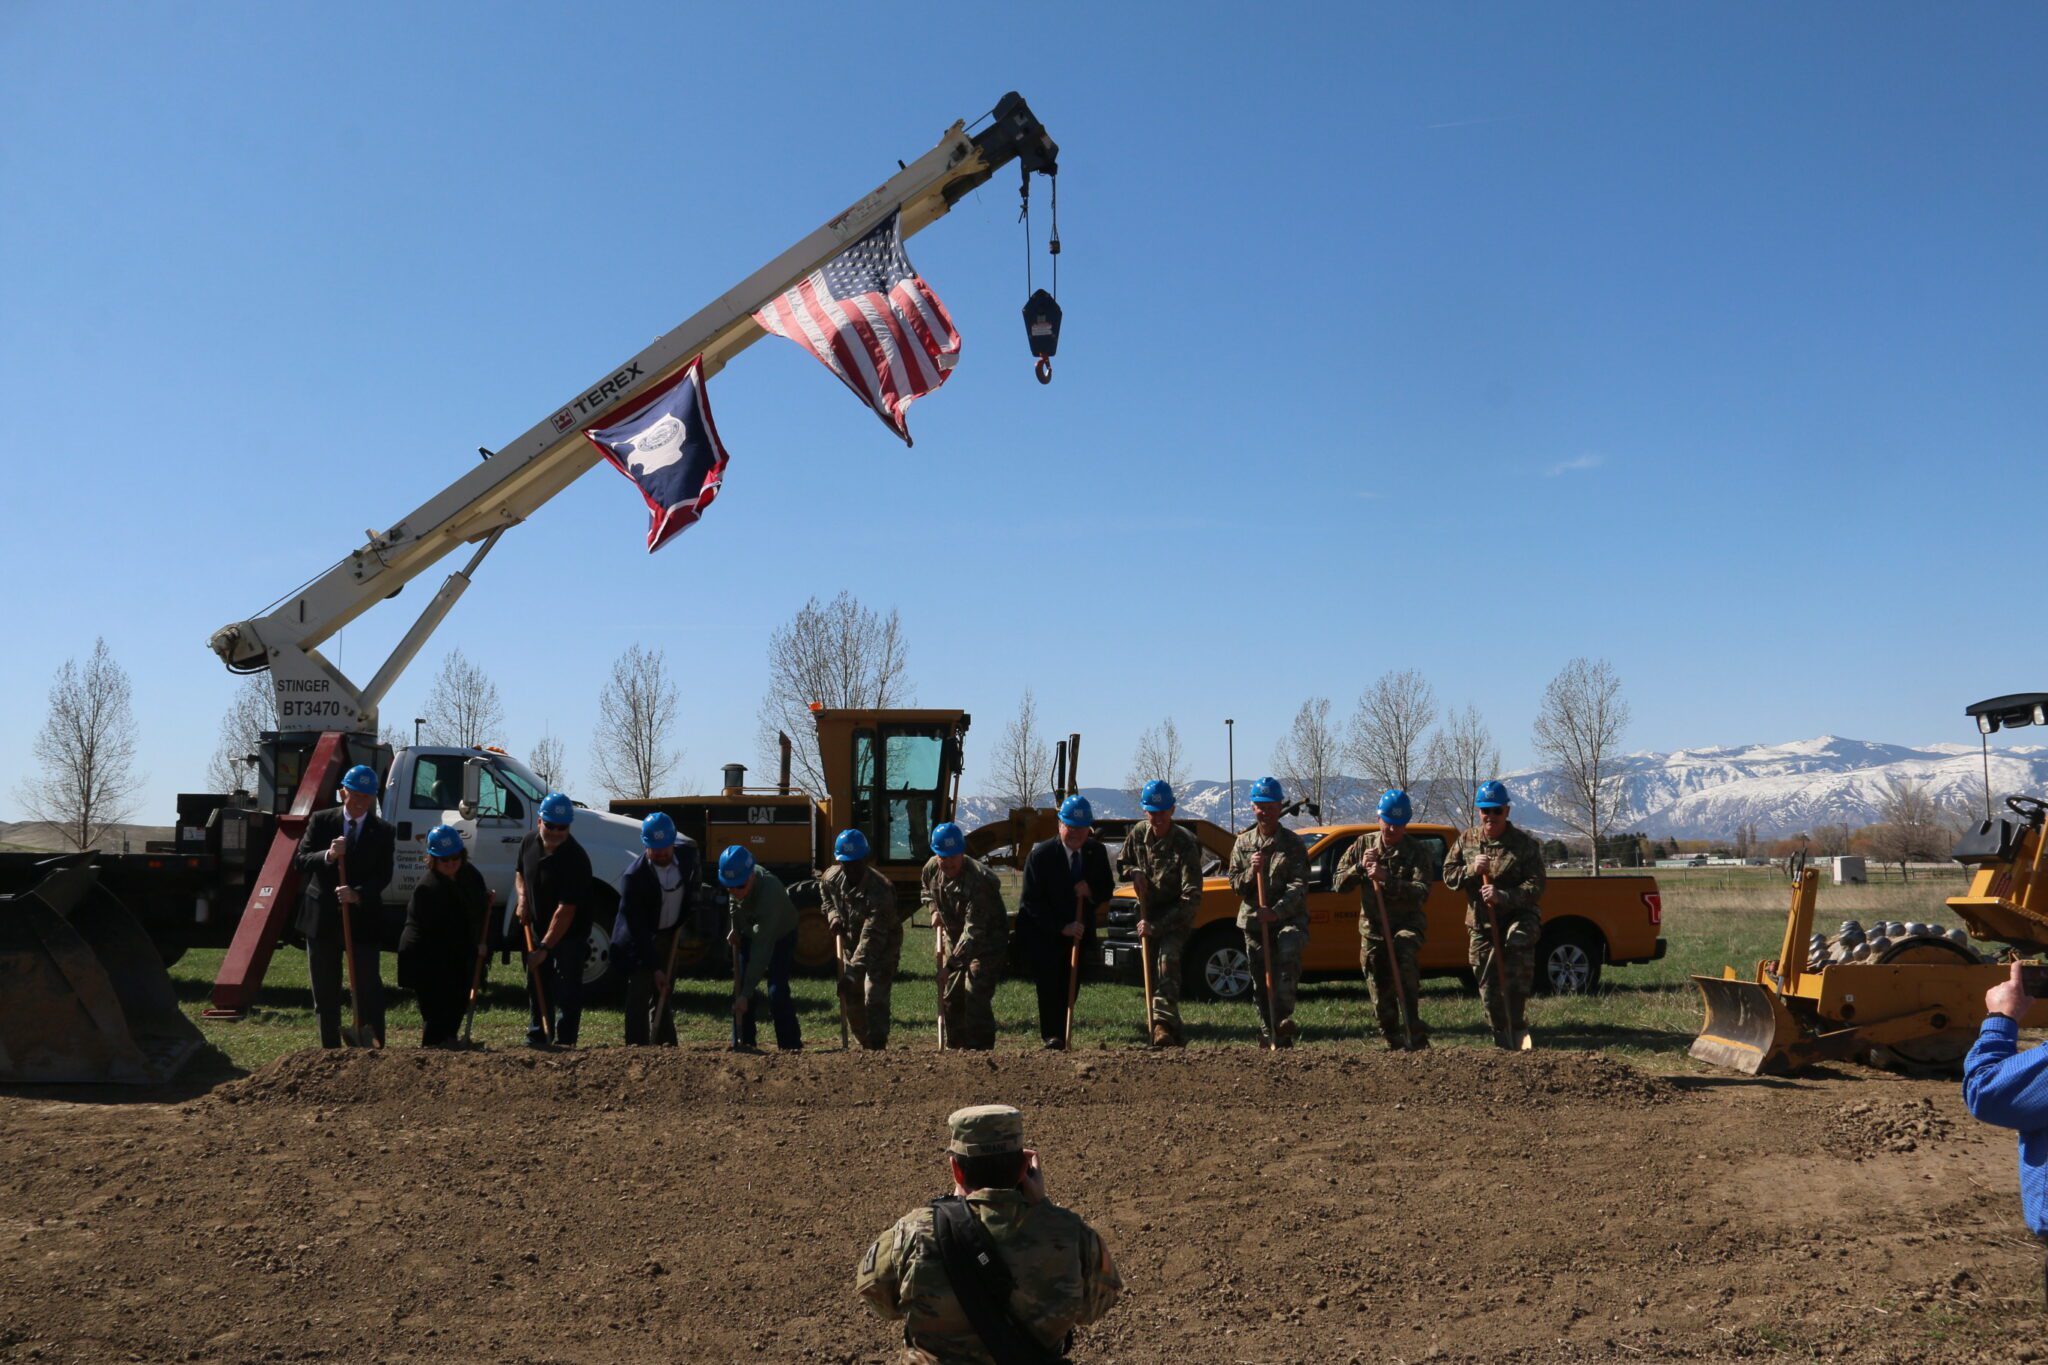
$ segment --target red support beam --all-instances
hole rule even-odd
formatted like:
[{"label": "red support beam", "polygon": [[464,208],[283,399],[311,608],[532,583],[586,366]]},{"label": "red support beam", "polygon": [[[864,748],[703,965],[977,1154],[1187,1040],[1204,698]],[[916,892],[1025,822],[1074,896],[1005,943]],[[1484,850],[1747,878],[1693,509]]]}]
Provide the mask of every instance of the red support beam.
[{"label": "red support beam", "polygon": [[301,879],[295,860],[298,842],[317,803],[336,788],[347,757],[346,738],[341,732],[323,732],[311,755],[289,810],[279,815],[276,833],[214,984],[213,1003],[204,1013],[207,1018],[236,1020],[244,1017],[262,982],[290,906],[296,903]]}]

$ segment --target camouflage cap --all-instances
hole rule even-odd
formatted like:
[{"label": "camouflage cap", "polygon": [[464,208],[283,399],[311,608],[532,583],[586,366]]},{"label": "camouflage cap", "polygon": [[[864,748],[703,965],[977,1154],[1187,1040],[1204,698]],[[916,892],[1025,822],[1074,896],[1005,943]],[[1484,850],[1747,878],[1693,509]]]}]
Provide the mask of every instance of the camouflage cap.
[{"label": "camouflage cap", "polygon": [[1018,1109],[1007,1105],[983,1105],[959,1109],[950,1115],[948,1121],[950,1140],[946,1150],[955,1156],[970,1157],[1015,1153],[1023,1150],[1022,1116]]}]

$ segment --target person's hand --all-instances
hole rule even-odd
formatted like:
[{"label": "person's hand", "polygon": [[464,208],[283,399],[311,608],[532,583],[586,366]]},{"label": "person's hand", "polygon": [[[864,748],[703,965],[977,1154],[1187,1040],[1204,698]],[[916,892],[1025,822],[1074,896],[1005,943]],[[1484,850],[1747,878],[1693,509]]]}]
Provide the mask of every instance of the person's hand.
[{"label": "person's hand", "polygon": [[353,888],[344,885],[336,887],[336,896],[339,903],[344,906],[353,907],[358,901],[358,894]]},{"label": "person's hand", "polygon": [[327,848],[325,856],[329,863],[337,862],[345,856],[347,845],[345,836],[337,836]]},{"label": "person's hand", "polygon": [[1035,1204],[1046,1201],[1047,1195],[1043,1172],[1035,1150],[1025,1149],[1026,1169],[1018,1187],[1028,1202]]},{"label": "person's hand", "polygon": [[1987,1015],[2002,1015],[2017,1022],[2023,1020],[2035,1002],[2026,992],[2022,984],[2022,965],[2016,961],[2011,964],[2009,977],[1990,988],[1984,997]]},{"label": "person's hand", "polygon": [[733,1003],[732,1012],[735,1018],[742,1018],[749,1012],[750,1000],[745,996],[735,996]]},{"label": "person's hand", "polygon": [[1281,919],[1276,909],[1263,908],[1258,911],[1258,917],[1261,922],[1269,924],[1276,923]]},{"label": "person's hand", "polygon": [[653,975],[656,993],[659,994],[666,991],[668,987],[668,976],[666,971],[657,969]]},{"label": "person's hand", "polygon": [[1387,870],[1385,865],[1376,859],[1369,859],[1366,866],[1366,873],[1370,880],[1377,886],[1384,886],[1387,878]]},{"label": "person's hand", "polygon": [[735,932],[728,934],[726,940],[730,948],[737,950],[740,943],[739,935]]},{"label": "person's hand", "polygon": [[515,906],[515,916],[520,924],[530,927],[532,922],[530,913],[526,903],[523,899]]},{"label": "person's hand", "polygon": [[1141,939],[1150,937],[1152,931],[1149,921],[1142,919],[1136,923],[1135,930],[1137,934]]},{"label": "person's hand", "polygon": [[542,942],[537,944],[532,951],[531,958],[533,965],[537,967],[543,963],[548,955],[550,950],[546,944]]},{"label": "person's hand", "polygon": [[1254,852],[1252,856],[1252,868],[1255,875],[1264,872],[1266,867],[1266,852],[1262,849]]},{"label": "person's hand", "polygon": [[1483,878],[1491,876],[1493,870],[1493,864],[1489,855],[1481,854],[1471,864],[1472,873]]},{"label": "person's hand", "polygon": [[1494,907],[1500,899],[1501,893],[1497,887],[1489,883],[1482,887],[1480,893],[1482,901],[1490,908]]},{"label": "person's hand", "polygon": [[1084,927],[1079,921],[1070,923],[1063,927],[1061,931],[1064,936],[1077,939],[1083,935]]}]

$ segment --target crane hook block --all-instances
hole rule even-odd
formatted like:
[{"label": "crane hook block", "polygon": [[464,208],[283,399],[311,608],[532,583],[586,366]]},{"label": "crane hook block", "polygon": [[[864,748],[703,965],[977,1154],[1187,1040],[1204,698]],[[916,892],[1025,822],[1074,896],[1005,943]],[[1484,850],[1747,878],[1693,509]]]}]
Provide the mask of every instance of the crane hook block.
[{"label": "crane hook block", "polygon": [[1054,297],[1042,288],[1032,294],[1023,309],[1030,351],[1037,360],[1036,371],[1040,384],[1049,384],[1051,372],[1050,360],[1056,354],[1062,319],[1062,310]]}]

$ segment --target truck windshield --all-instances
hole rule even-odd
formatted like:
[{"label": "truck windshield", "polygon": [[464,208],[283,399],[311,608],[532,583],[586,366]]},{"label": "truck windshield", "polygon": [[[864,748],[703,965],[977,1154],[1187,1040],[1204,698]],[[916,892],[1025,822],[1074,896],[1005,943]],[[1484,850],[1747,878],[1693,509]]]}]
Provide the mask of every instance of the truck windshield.
[{"label": "truck windshield", "polygon": [[537,776],[509,754],[495,755],[495,763],[509,784],[532,802],[538,803],[548,792]]}]

